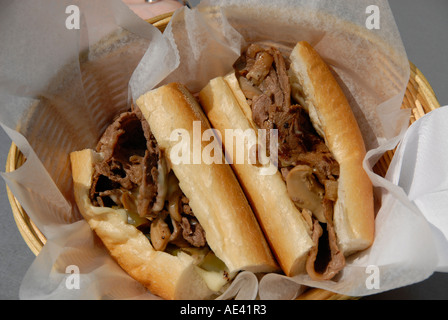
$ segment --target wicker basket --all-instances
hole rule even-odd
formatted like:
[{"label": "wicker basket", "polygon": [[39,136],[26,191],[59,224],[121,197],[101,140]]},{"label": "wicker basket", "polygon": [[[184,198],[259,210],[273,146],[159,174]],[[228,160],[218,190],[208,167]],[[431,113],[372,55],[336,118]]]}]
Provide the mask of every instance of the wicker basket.
[{"label": "wicker basket", "polygon": [[[425,114],[441,106],[440,105],[430,85],[424,76],[416,66],[410,62],[410,78],[401,107],[403,109],[411,109],[410,125]],[[20,232],[24,240],[35,255],[39,253],[46,241],[45,237],[31,220],[20,204],[7,186],[7,193],[10,203],[15,221]],[[310,288],[297,298],[300,300],[346,300],[355,298],[320,289]],[[18,168],[24,163],[26,159],[14,143],[12,143],[7,159],[6,168],[6,172],[11,172]],[[394,154],[394,149],[385,153],[375,166],[373,171],[384,177]],[[169,13],[146,20],[163,32],[171,19],[172,13]]]}]

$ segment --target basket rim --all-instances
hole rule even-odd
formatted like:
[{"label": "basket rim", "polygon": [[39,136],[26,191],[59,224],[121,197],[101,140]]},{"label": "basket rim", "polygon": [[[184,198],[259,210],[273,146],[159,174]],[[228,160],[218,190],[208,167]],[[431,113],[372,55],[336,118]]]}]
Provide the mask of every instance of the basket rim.
[{"label": "basket rim", "polygon": [[[14,195],[8,185],[6,185],[7,196],[9,201],[15,222],[22,237],[32,252],[37,256],[43,247],[46,241],[46,238],[30,218],[20,204],[18,200]],[[24,156],[21,153],[13,141],[12,143],[7,157],[6,168],[6,172],[12,172],[23,164],[24,160]]]}]

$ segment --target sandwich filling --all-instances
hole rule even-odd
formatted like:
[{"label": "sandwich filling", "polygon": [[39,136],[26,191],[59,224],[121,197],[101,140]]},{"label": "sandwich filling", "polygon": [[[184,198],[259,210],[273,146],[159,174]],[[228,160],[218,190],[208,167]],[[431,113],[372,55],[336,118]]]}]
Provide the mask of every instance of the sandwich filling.
[{"label": "sandwich filling", "polygon": [[103,161],[96,164],[90,194],[90,198],[93,204],[97,206],[117,207],[126,209],[128,216],[128,223],[133,224],[148,237],[155,250],[164,251],[169,244],[173,244],[179,247],[186,247],[191,246],[200,248],[206,246],[205,232],[192,212],[188,199],[179,188],[177,179],[172,171],[168,169],[161,150],[151,132],[148,124],[138,109],[128,112],[123,112],[107,129],[97,144],[97,151],[103,155]]},{"label": "sandwich filling", "polygon": [[[291,95],[291,88],[288,74],[289,62],[276,47],[267,49],[252,43],[234,64],[234,68],[241,88],[252,111],[252,119],[259,129],[278,129],[278,167],[286,184],[288,193],[308,225],[314,245],[309,253],[306,264],[306,269],[311,278],[315,280],[330,280],[345,266],[345,257],[339,249],[333,223],[333,208],[337,198],[338,188],[339,166],[324,141],[315,130],[305,109],[297,101],[293,101]],[[266,146],[270,145],[269,134],[265,134],[267,138]]]},{"label": "sandwich filling", "polygon": [[184,252],[193,257],[199,273],[213,291],[217,291],[231,280],[228,270],[222,261],[217,258],[207,244],[205,232],[189,204],[189,200],[179,187],[179,182],[165,160],[163,152],[159,147],[151,131],[148,123],[139,109],[121,113],[105,131],[97,144],[96,151],[102,154],[104,160],[95,164],[90,193],[90,200],[94,206],[124,209],[127,215],[127,222],[134,226],[146,236],[155,250],[162,251],[175,255]]}]

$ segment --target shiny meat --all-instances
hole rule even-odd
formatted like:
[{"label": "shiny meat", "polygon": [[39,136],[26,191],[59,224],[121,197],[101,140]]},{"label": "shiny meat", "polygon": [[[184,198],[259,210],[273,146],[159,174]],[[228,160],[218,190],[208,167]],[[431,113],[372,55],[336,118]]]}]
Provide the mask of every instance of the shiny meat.
[{"label": "shiny meat", "polygon": [[205,245],[206,244],[205,233],[203,229],[195,217],[182,217],[181,225],[183,230],[183,238],[192,245],[196,247],[201,247]]},{"label": "shiny meat", "polygon": [[95,165],[90,197],[93,204],[97,206],[110,207],[118,207],[126,209],[128,213],[128,222],[131,223],[148,236],[153,246],[157,250],[163,251],[170,243],[179,247],[185,247],[189,246],[202,247],[206,245],[205,232],[194,215],[187,197],[183,194],[178,185],[178,181],[173,172],[168,172],[163,157],[163,153],[158,146],[147,122],[138,109],[119,115],[113,123],[107,128],[97,144],[97,151],[103,154],[103,161]]},{"label": "shiny meat", "polygon": [[332,221],[333,211],[333,206],[332,202],[328,200],[324,200],[325,216],[327,220],[326,227],[326,233],[323,232],[321,225],[318,220],[315,220],[312,233],[312,238],[314,245],[309,254],[306,264],[306,269],[309,276],[315,281],[329,280],[336,276],[345,265],[345,258],[343,254],[339,249],[337,245],[337,240]]},{"label": "shiny meat", "polygon": [[[124,112],[108,127],[103,135],[100,139],[97,146],[97,151],[103,154],[104,160],[95,166],[94,187],[91,192],[91,197],[93,201],[101,202],[97,197],[102,197],[95,191],[105,191],[96,189],[97,182],[99,178],[111,180],[109,188],[114,189],[119,187],[125,190],[131,190],[138,189],[138,198],[137,205],[138,213],[142,218],[151,214],[150,207],[155,201],[157,194],[158,162],[161,155],[154,138],[150,132],[146,120],[140,118],[136,112]],[[106,201],[103,196],[102,201]]]}]

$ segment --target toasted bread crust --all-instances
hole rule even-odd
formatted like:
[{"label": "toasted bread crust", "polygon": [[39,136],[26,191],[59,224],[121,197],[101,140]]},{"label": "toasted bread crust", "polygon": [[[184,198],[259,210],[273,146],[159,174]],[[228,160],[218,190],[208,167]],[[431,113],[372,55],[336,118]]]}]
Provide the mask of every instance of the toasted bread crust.
[{"label": "toasted bread crust", "polygon": [[[256,272],[269,272],[278,268],[263,234],[243,191],[230,166],[222,159],[222,164],[213,162],[208,164],[202,159],[199,164],[190,164],[181,162],[176,164],[169,160],[172,149],[179,143],[177,139],[173,141],[169,138],[175,130],[182,129],[186,130],[193,139],[189,150],[191,155],[194,155],[193,144],[197,142],[194,136],[194,121],[201,126],[201,138],[204,131],[211,128],[209,123],[197,101],[183,85],[172,83],[149,92],[138,99],[136,103],[148,122],[160,148],[162,149],[172,169],[180,182],[180,187],[184,193],[190,200],[189,204],[206,233],[207,242],[216,255],[226,264],[230,271],[245,270]],[[201,154],[210,142],[201,140],[200,145]]]},{"label": "toasted bread crust", "polygon": [[[313,246],[308,229],[302,218],[300,213],[288,195],[285,183],[278,171],[271,175],[263,175],[260,168],[249,163],[247,153],[245,152],[244,163],[238,163],[234,160],[232,165],[260,223],[275,255],[285,273],[290,276],[303,270],[309,249]],[[242,129],[240,136],[248,129],[255,129],[251,119],[246,117],[244,110],[251,110],[245,99],[237,99],[238,92],[242,94],[239,88],[238,83],[233,73],[223,78],[215,78],[200,92],[199,97],[202,105],[213,126],[223,132],[227,129]],[[228,145],[223,137],[224,146]]]}]

